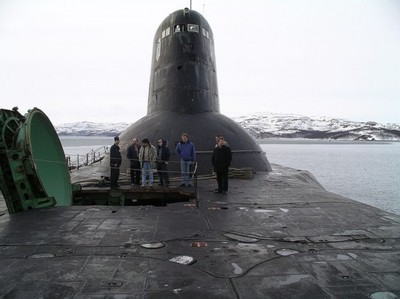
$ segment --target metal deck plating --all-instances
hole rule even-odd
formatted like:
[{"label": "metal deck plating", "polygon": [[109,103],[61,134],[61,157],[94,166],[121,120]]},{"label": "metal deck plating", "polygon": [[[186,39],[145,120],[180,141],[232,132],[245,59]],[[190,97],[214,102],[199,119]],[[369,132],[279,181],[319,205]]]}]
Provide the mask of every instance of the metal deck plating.
[{"label": "metal deck plating", "polygon": [[212,193],[214,181],[200,181],[198,186],[199,208],[192,202],[171,203],[164,206],[86,206],[56,207],[0,216],[0,296],[7,298],[258,298],[397,298],[400,294],[400,217],[325,191],[308,173],[273,165],[273,171],[267,174],[258,174],[252,180],[230,179],[230,192],[226,195]]}]

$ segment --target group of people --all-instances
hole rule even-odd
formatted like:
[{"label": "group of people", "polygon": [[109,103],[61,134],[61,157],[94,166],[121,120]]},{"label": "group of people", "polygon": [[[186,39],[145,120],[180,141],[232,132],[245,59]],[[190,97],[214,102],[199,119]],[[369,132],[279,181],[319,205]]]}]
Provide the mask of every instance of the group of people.
[{"label": "group of people", "polygon": [[[160,139],[159,138],[157,148],[153,146],[147,138],[143,139],[140,146],[137,138],[133,138],[132,143],[127,149],[126,157],[130,160],[130,169],[131,185],[140,185],[140,181],[143,188],[147,182],[149,186],[152,186],[154,179],[153,168],[157,167],[159,177],[160,181],[159,185],[169,185],[169,178],[167,166],[170,158],[170,153],[168,148],[166,145],[166,140]],[[119,138],[117,135],[114,139],[114,143],[110,149],[110,180],[111,188],[119,187],[118,182],[119,174],[120,170],[119,170],[122,160],[119,144]]]},{"label": "group of people", "polygon": [[[156,168],[159,178],[159,185],[164,186],[169,186],[168,163],[170,159],[170,152],[167,145],[167,141],[161,138],[157,142],[157,147],[151,144],[147,138],[143,139],[140,146],[138,138],[133,138],[132,143],[127,149],[126,157],[130,160],[130,170],[131,184],[152,187],[154,180],[153,169]],[[216,135],[216,143],[212,157],[212,165],[216,174],[218,187],[214,192],[221,193],[226,193],[228,190],[228,172],[232,158],[231,149],[221,135]],[[196,161],[196,152],[194,143],[190,141],[187,133],[181,134],[181,141],[176,145],[175,152],[180,159],[181,177],[181,187],[191,187],[191,174],[190,172],[192,164]],[[111,188],[119,188],[118,181],[120,170],[119,170],[122,160],[119,144],[119,136],[115,136],[113,144],[110,149],[110,180]]]}]

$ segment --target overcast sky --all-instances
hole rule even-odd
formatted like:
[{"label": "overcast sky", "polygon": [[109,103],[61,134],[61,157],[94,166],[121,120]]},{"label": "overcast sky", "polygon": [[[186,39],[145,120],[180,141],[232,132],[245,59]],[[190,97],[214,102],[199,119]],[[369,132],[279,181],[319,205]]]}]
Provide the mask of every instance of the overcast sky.
[{"label": "overcast sky", "polygon": [[[357,121],[400,122],[400,0],[394,0],[249,0],[245,1],[231,0],[193,1],[193,9],[203,14],[208,21],[214,34],[221,112],[228,116],[238,116],[262,111],[345,118]],[[10,109],[17,105],[21,114],[33,107],[41,108],[55,125],[68,122],[84,121],[105,122],[133,122],[146,115],[153,37],[160,23],[172,12],[190,5],[189,0],[64,0],[0,0],[0,108]]]}]

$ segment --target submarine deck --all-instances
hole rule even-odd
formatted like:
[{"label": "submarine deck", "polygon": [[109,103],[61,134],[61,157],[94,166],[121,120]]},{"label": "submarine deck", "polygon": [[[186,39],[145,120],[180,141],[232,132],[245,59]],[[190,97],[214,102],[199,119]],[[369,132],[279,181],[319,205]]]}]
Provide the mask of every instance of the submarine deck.
[{"label": "submarine deck", "polygon": [[400,216],[386,212],[326,191],[306,172],[273,165],[273,171],[266,174],[258,174],[252,179],[230,179],[230,192],[226,195],[213,193],[215,181],[199,181],[197,190],[199,208],[192,201],[169,203],[164,206],[87,206],[55,207],[10,215],[0,215],[0,297],[11,298],[400,298]]}]

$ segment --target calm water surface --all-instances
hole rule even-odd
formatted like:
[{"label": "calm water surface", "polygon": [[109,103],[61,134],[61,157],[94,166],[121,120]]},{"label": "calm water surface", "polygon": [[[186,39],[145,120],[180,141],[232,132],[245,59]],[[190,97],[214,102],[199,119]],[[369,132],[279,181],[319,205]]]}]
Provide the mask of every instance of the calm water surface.
[{"label": "calm water surface", "polygon": [[92,137],[70,136],[59,136],[60,140],[64,150],[65,155],[73,156],[78,154],[82,155],[86,154],[92,150],[95,150],[100,147],[105,146],[111,147],[114,142],[112,137]]},{"label": "calm water surface", "polygon": [[350,198],[400,215],[400,142],[391,143],[359,142],[327,142],[311,143],[307,141],[287,142],[270,141],[266,144],[261,144],[270,162],[298,169],[310,171],[327,190]]}]

